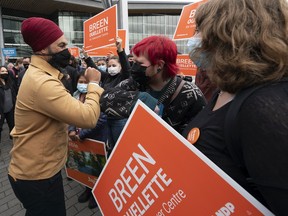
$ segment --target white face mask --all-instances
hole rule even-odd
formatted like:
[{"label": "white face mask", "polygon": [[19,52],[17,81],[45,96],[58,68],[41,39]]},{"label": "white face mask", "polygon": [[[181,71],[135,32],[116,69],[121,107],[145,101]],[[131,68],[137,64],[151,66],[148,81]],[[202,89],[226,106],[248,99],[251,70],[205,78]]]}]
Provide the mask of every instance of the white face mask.
[{"label": "white face mask", "polygon": [[118,66],[114,67],[113,68],[112,66],[108,68],[108,73],[112,76],[114,76],[120,72],[120,68]]}]

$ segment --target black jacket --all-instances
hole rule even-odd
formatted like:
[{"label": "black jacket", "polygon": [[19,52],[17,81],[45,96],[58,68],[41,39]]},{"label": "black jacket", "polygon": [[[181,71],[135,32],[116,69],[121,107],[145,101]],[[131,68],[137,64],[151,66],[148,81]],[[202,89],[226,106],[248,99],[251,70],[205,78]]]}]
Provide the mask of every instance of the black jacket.
[{"label": "black jacket", "polygon": [[69,65],[68,66],[67,65],[63,71],[64,77],[62,80],[62,82],[67,90],[69,90],[69,91],[72,96],[73,94],[77,89],[77,80],[78,74],[77,69]]},{"label": "black jacket", "polygon": [[[197,86],[190,82],[186,81],[181,88],[179,93],[172,102],[171,99],[174,93],[180,84],[182,80],[180,77],[175,77],[166,85],[168,85],[166,89],[157,101],[164,105],[164,108],[162,118],[171,126],[176,130],[181,133],[184,128],[191,119],[195,117],[198,112],[201,111],[206,104],[206,101],[201,91]],[[127,118],[132,110],[132,109],[139,97],[139,91],[136,86],[135,81],[131,78],[123,81],[114,88],[111,88],[104,91],[100,99],[101,111],[106,113],[108,117]],[[149,94],[149,88],[145,91]]]},{"label": "black jacket", "polygon": [[4,111],[4,101],[5,99],[4,100],[5,94],[5,88],[9,88],[11,89],[12,97],[12,101],[14,106],[15,106],[17,93],[17,87],[13,79],[13,76],[12,78],[10,73],[7,82],[6,80],[6,85],[4,86],[0,80],[0,111],[1,117]]}]

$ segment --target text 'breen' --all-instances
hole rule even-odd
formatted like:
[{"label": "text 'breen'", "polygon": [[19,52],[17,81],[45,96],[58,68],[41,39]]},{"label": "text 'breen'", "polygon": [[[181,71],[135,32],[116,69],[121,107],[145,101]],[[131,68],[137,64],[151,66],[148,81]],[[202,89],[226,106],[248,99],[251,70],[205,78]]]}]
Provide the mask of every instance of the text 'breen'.
[{"label": "text 'breen'", "polygon": [[139,194],[138,197],[133,199],[135,201],[129,206],[128,210],[125,206],[127,202],[133,195],[147,176],[152,166],[155,166],[156,162],[148,152],[144,148],[141,144],[138,144],[138,148],[142,152],[140,153],[133,152],[131,157],[128,160],[121,172],[119,178],[115,180],[114,187],[109,191],[109,195],[113,203],[117,210],[117,212],[121,212],[122,210],[127,209],[124,215],[143,215],[150,207],[159,197],[159,193],[164,192],[166,187],[167,187],[172,183],[172,179],[168,178],[161,167],[156,171],[151,179],[142,190]]}]

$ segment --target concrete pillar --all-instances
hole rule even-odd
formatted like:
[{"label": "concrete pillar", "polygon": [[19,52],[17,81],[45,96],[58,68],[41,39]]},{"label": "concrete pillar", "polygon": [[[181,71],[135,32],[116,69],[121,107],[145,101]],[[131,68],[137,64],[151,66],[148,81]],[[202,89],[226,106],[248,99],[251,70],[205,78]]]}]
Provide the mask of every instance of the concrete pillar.
[{"label": "concrete pillar", "polygon": [[126,39],[125,44],[126,44],[125,48],[125,52],[128,54],[130,53],[129,48],[129,31],[128,14],[128,0],[120,0],[122,1],[118,1],[117,5],[118,23],[118,29],[125,29],[126,31]]},{"label": "concrete pillar", "polygon": [[2,16],[2,7],[0,7],[0,48],[1,58],[2,62],[1,60],[1,65],[4,65],[5,63],[5,58],[2,51],[2,48],[4,48],[4,40],[3,31]]}]

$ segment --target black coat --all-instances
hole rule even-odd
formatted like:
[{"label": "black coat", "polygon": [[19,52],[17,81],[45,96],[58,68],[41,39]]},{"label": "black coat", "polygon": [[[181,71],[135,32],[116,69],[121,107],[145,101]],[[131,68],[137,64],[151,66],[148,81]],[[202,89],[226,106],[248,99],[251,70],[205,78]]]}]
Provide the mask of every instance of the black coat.
[{"label": "black coat", "polygon": [[[202,110],[206,103],[204,96],[198,87],[190,82],[186,81],[173,101],[171,100],[176,90],[181,83],[182,79],[178,77],[175,77],[166,85],[170,85],[166,88],[166,91],[159,97],[158,102],[164,105],[164,109],[162,117],[167,123],[180,133],[183,132],[182,131],[190,120],[195,117],[198,112]],[[108,117],[128,118],[132,109],[139,97],[139,89],[137,89],[135,82],[132,78],[120,82],[120,84],[113,88],[108,89],[104,91],[100,99],[101,111],[106,113]],[[146,89],[146,92],[150,94],[149,89]]]},{"label": "black coat", "polygon": [[61,81],[67,90],[69,90],[69,91],[72,96],[73,94],[77,89],[77,82],[78,74],[77,69],[69,65],[65,67],[66,68],[62,71],[64,75],[64,76]]},{"label": "black coat", "polygon": [[0,80],[0,111],[1,117],[4,111],[5,90],[6,88],[10,88],[11,89],[12,97],[12,101],[14,106],[15,106],[17,93],[17,87],[13,79],[9,73],[8,81],[7,79],[5,87]]}]

